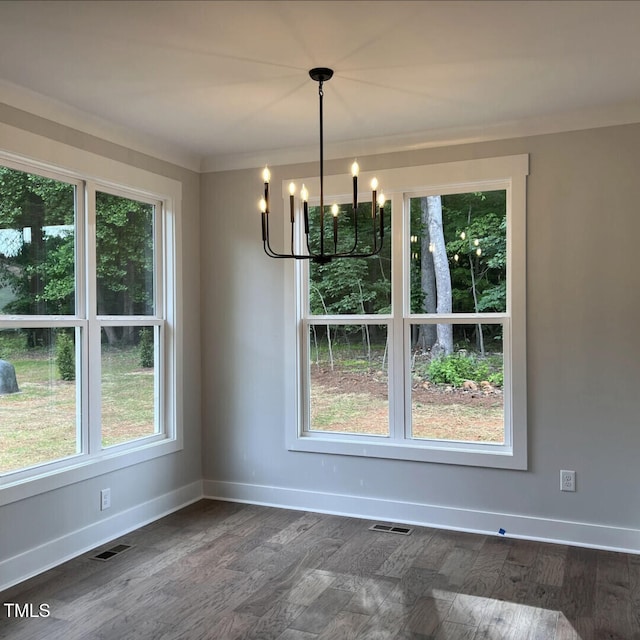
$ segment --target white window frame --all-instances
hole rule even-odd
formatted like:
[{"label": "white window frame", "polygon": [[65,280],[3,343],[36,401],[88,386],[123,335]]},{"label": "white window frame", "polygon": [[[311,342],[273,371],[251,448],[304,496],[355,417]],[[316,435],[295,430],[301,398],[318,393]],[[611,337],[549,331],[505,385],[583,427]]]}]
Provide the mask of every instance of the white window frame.
[{"label": "white window frame", "polygon": [[[286,384],[286,442],[288,450],[295,451],[513,469],[527,469],[526,320],[526,179],[529,168],[528,154],[381,170],[375,174],[392,207],[392,313],[348,316],[309,316],[307,300],[308,261],[292,261],[285,273],[286,304],[290,312],[287,317],[285,352],[286,361],[296,363]],[[410,314],[409,278],[403,277],[409,267],[410,245],[408,198],[417,194],[439,195],[505,189],[507,196],[507,303],[505,313],[436,315],[438,314]],[[436,323],[443,320],[457,324],[498,323],[503,324],[505,433],[505,444],[474,443],[433,440],[411,439],[404,433],[410,420],[411,403],[410,369],[410,325],[420,321]],[[389,338],[389,437],[311,431],[305,428],[309,412],[306,338],[310,324],[387,324]],[[332,198],[349,202],[349,179],[346,175],[325,177],[325,192]],[[288,182],[306,183],[311,193],[319,193],[318,177],[303,176],[283,181],[283,199],[288,202]],[[361,184],[367,184],[373,173],[363,173]]]},{"label": "white window frame", "polygon": [[[81,371],[91,371],[91,382],[81,375],[78,394],[86,398],[100,392],[100,328],[108,324],[115,325],[153,326],[156,337],[160,336],[162,344],[156,338],[156,397],[161,399],[156,409],[156,433],[142,438],[103,448],[99,426],[88,414],[89,407],[97,407],[85,401],[77,407],[82,411],[78,424],[81,448],[75,455],[4,474],[0,478],[0,506],[178,451],[183,448],[182,361],[181,280],[181,213],[182,185],[178,181],[88,152],[0,123],[0,163],[23,171],[40,174],[77,185],[80,196],[77,201],[76,237],[87,243],[84,250],[76,254],[76,316],[0,316],[0,328],[39,326],[80,328],[82,338],[77,347],[82,353]],[[142,316],[97,316],[87,303],[95,299],[95,282],[87,281],[87,274],[95,263],[95,241],[90,227],[95,225],[95,191],[113,193],[155,205],[155,285],[156,305],[154,314]],[[89,324],[93,324],[91,334],[99,336],[89,342]]]}]

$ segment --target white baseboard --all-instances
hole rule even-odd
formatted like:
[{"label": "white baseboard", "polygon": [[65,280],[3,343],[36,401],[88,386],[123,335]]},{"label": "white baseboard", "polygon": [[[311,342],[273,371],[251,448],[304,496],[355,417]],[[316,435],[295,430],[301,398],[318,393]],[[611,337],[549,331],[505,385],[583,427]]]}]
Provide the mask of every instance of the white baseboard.
[{"label": "white baseboard", "polygon": [[0,562],[1,591],[54,567],[123,535],[141,527],[203,498],[202,483],[197,481],[124,511],[116,513],[109,517],[55,539]]},{"label": "white baseboard", "polygon": [[536,517],[406,502],[337,494],[331,494],[287,488],[208,480],[203,480],[203,489],[205,498],[348,516],[380,521],[478,533],[590,548],[640,554],[640,530],[587,523],[547,519]]}]

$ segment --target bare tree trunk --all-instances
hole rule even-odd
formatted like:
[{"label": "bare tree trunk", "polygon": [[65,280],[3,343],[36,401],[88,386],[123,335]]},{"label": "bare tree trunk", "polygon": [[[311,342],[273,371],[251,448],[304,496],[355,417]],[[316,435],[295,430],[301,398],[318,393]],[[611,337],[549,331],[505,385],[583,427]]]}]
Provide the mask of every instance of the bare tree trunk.
[{"label": "bare tree trunk", "polygon": [[[472,290],[474,302],[475,313],[478,313],[478,304],[476,287],[475,278],[475,273],[474,269],[473,260],[471,256],[469,256],[470,267],[470,271],[472,283]],[[479,324],[477,325],[478,339],[478,346],[483,357],[485,354],[484,342],[482,326],[483,325]]]},{"label": "bare tree trunk", "polygon": [[[433,258],[430,248],[431,243],[429,230],[428,209],[425,203],[425,199],[422,199],[421,214],[421,226],[422,230],[421,239],[421,287],[423,294],[423,306],[425,313],[436,313],[436,284]],[[418,348],[425,352],[430,351],[438,339],[436,325],[430,324],[419,324],[417,344]]]},{"label": "bare tree trunk", "polygon": [[[452,291],[450,271],[446,251],[442,222],[442,202],[440,196],[429,196],[422,199],[422,210],[426,211],[431,252],[434,269],[436,289],[436,314],[447,314],[452,312]],[[437,341],[432,349],[432,355],[450,355],[453,351],[453,328],[451,324],[437,324]]]}]

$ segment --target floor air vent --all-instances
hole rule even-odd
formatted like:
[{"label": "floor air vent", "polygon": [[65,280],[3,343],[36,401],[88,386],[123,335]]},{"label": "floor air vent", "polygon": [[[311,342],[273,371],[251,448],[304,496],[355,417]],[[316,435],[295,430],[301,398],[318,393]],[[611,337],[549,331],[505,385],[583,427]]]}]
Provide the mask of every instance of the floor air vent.
[{"label": "floor air vent", "polygon": [[405,527],[388,525],[380,524],[375,524],[369,528],[370,530],[389,533],[393,533],[403,535],[409,535],[412,533],[412,529]]},{"label": "floor air vent", "polygon": [[92,557],[92,559],[102,561],[106,561],[119,554],[133,547],[132,545],[120,544],[112,548],[104,551]]}]

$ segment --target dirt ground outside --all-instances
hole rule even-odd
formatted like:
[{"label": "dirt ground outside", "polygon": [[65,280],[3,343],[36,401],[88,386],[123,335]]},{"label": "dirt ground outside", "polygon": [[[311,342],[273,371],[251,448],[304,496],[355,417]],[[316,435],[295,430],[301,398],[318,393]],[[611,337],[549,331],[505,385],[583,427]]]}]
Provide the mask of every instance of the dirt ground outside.
[{"label": "dirt ground outside", "polygon": [[[473,388],[457,388],[447,385],[435,385],[422,381],[415,381],[412,387],[412,434],[413,438],[438,439],[477,442],[504,443],[503,393],[501,389],[489,386]],[[387,374],[381,371],[372,373],[354,372],[311,365],[311,425],[313,430],[380,435],[389,434]]]}]

